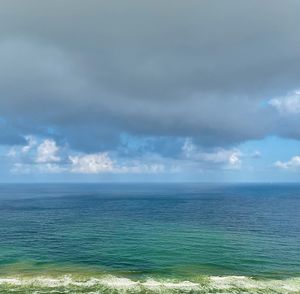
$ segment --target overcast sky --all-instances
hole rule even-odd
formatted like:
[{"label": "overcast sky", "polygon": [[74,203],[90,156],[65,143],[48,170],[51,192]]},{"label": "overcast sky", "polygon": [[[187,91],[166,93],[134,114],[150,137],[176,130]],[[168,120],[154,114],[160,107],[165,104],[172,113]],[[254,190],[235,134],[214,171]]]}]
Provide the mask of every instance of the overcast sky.
[{"label": "overcast sky", "polygon": [[300,181],[300,0],[256,0],[200,1],[132,0],[120,1],[64,0],[34,1],[0,0],[0,177],[2,182],[45,181],[278,181]]}]

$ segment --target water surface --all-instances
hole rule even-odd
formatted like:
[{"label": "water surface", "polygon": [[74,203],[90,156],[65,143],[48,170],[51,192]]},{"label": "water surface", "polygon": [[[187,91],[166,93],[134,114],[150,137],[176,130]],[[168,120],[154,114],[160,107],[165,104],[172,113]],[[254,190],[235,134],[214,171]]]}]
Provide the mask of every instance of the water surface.
[{"label": "water surface", "polygon": [[50,289],[57,293],[111,293],[117,291],[140,293],[164,292],[227,293],[286,293],[300,293],[300,185],[274,185],[158,184],[88,184],[28,185],[0,185],[0,288],[8,293],[13,290],[22,293],[49,293]]}]

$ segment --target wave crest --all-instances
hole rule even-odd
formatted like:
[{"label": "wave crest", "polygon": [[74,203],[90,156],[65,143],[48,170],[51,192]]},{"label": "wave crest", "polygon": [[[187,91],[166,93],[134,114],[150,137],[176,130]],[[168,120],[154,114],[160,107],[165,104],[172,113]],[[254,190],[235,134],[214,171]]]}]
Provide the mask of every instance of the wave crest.
[{"label": "wave crest", "polygon": [[198,282],[171,280],[160,280],[148,279],[141,281],[135,281],[128,278],[113,276],[109,275],[101,277],[79,278],[69,275],[60,277],[49,277],[45,276],[27,277],[10,277],[0,278],[0,292],[8,293],[13,291],[25,289],[37,293],[49,293],[50,291],[56,293],[116,293],[207,293],[296,293],[300,293],[300,278],[292,278],[284,280],[257,280],[250,277],[240,276],[227,276],[221,277],[217,276],[203,277]]}]

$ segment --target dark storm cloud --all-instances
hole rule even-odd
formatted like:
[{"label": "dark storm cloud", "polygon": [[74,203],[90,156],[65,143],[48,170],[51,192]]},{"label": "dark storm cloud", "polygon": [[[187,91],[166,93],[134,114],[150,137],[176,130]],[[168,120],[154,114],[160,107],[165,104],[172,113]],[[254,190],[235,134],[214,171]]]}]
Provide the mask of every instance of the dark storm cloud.
[{"label": "dark storm cloud", "polygon": [[264,104],[266,100],[299,88],[300,64],[300,38],[299,1],[127,1],[0,1],[0,116],[16,125],[22,122],[25,127],[16,128],[11,134],[16,137],[30,133],[44,135],[50,134],[68,142],[74,148],[91,151],[117,148],[120,134],[129,133],[139,136],[178,137],[192,137],[201,145],[220,146],[263,137],[270,134],[289,135],[288,130],[280,127],[280,118],[277,112]]}]

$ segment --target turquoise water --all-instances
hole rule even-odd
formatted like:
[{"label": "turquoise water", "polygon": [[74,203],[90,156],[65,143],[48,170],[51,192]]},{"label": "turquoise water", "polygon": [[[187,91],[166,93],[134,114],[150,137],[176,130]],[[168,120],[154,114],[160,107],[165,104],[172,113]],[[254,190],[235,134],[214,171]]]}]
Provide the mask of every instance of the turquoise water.
[{"label": "turquoise water", "polygon": [[188,293],[300,293],[300,185],[258,185],[150,184],[54,185],[0,185],[0,293]]}]

